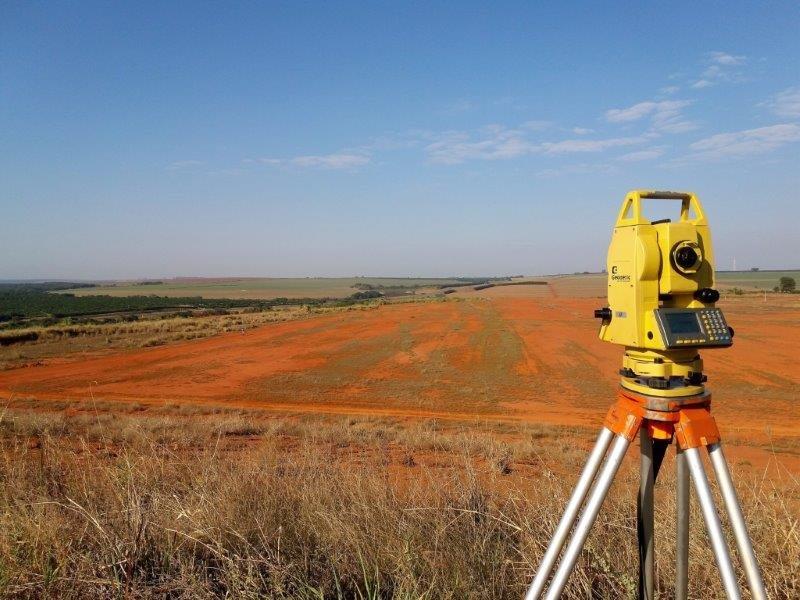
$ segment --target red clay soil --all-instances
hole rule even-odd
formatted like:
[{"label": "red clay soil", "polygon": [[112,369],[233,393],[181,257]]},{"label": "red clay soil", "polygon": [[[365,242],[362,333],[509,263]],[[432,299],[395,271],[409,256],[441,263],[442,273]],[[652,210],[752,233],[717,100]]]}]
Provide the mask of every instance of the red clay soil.
[{"label": "red clay soil", "polygon": [[[171,345],[0,372],[0,394],[9,397],[135,401],[143,403],[204,403],[289,411],[460,419],[516,420],[596,427],[614,397],[622,348],[598,341],[592,311],[603,299],[552,297],[537,289],[529,296],[519,294],[478,296],[458,301],[388,305],[375,309],[334,313],[300,321],[270,324],[260,329]],[[800,304],[762,305],[752,298],[723,304],[729,321],[738,329],[733,349],[704,352],[716,414],[725,434],[745,442],[781,439],[796,451],[800,432],[800,413],[797,409],[800,374],[796,361],[800,328]]]}]

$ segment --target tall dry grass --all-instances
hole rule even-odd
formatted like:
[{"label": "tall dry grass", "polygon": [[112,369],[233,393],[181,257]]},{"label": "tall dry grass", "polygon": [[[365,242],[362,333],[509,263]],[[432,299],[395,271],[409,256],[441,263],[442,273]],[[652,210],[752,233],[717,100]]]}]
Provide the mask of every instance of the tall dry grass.
[{"label": "tall dry grass", "polygon": [[11,368],[35,361],[56,357],[63,358],[71,355],[139,347],[152,347],[174,342],[204,338],[227,332],[245,331],[268,324],[307,317],[309,313],[302,307],[289,307],[276,310],[257,312],[240,311],[230,314],[181,317],[143,316],[138,321],[82,324],[65,324],[0,331],[0,369]]},{"label": "tall dry grass", "polygon": [[[265,419],[246,414],[197,416],[76,414],[6,411],[0,424],[0,593],[7,597],[110,598],[520,598],[543,551],[585,457],[585,434],[537,427],[454,427],[432,422],[413,425],[369,419]],[[767,477],[753,470],[735,474],[771,598],[797,598],[800,594],[800,535],[797,512],[800,484],[780,468]],[[636,553],[634,511],[636,464],[629,464],[614,487],[570,581],[566,598],[623,598],[635,596]],[[674,484],[671,460],[667,460],[657,486],[658,589],[661,597],[671,597],[674,546],[671,540]],[[691,592],[694,598],[724,597],[697,510],[692,511]]]}]

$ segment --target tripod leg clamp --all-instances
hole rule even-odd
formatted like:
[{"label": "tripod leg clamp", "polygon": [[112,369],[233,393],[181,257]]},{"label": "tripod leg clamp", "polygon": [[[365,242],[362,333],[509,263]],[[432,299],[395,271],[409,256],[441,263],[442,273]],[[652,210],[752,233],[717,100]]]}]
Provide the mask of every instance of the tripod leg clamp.
[{"label": "tripod leg clamp", "polygon": [[642,424],[644,416],[642,412],[631,406],[625,405],[620,401],[611,406],[604,420],[604,426],[616,434],[632,442],[639,430]]},{"label": "tripod leg clamp", "polygon": [[707,407],[697,407],[693,408],[684,408],[679,411],[679,419],[674,426],[678,444],[683,449],[696,448],[702,446],[707,446],[720,442],[721,437],[714,418]]}]

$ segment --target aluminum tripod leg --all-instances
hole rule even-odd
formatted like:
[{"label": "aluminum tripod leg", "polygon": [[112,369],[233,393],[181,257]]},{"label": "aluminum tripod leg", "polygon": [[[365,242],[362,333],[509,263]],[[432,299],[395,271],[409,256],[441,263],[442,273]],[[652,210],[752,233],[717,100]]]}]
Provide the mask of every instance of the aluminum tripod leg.
[{"label": "aluminum tripod leg", "polygon": [[655,561],[654,524],[655,519],[654,508],[654,488],[662,462],[670,441],[663,439],[654,439],[648,427],[643,425],[640,430],[640,484],[637,505],[637,537],[639,548],[639,600],[653,600],[655,596],[655,573],[654,569]]},{"label": "aluminum tripod leg", "polygon": [[546,595],[546,600],[557,600],[560,596],[576,563],[591,528],[594,522],[627,450],[630,444],[630,440],[618,435],[598,476],[597,481],[590,494],[583,512],[575,528],[572,538],[554,575]]},{"label": "aluminum tripod leg", "polygon": [[569,502],[546,551],[535,577],[526,594],[525,600],[534,600],[538,599],[543,590],[581,507],[614,435],[608,428],[602,428],[595,445],[577,483]]},{"label": "aluminum tripod leg", "polygon": [[639,600],[653,600],[654,596],[654,488],[655,480],[653,458],[653,442],[647,427],[643,426],[640,430],[640,484],[637,505],[637,535],[639,546]]},{"label": "aluminum tripod leg", "polygon": [[717,481],[726,507],[733,530],[739,553],[740,561],[745,571],[750,590],[754,600],[767,600],[766,592],[750,538],[746,526],[728,467],[720,443],[708,445],[708,451],[716,476]]},{"label": "aluminum tripod leg", "polygon": [[688,467],[683,450],[678,447],[676,451],[676,465],[677,469],[676,478],[676,488],[677,492],[676,505],[676,565],[675,600],[688,600],[688,570],[689,548],[690,501],[689,474]]},{"label": "aluminum tripod leg", "polygon": [[717,564],[727,596],[730,600],[740,600],[741,596],[722,529],[720,521],[713,503],[713,499],[708,480],[705,473],[698,449],[694,448],[684,449],[684,455],[687,461],[701,509],[705,520],[708,533]]}]

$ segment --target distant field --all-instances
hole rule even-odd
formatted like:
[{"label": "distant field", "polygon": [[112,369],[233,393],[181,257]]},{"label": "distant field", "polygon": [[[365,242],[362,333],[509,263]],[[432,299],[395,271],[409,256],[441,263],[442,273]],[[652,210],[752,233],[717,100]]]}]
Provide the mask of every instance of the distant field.
[{"label": "distant field", "polygon": [[800,270],[789,270],[787,271],[760,271],[754,272],[750,271],[726,272],[717,272],[716,276],[719,284],[725,287],[739,287],[745,289],[751,289],[753,288],[771,290],[778,285],[780,277],[791,277],[800,282]]},{"label": "distant field", "polygon": [[104,294],[114,296],[153,295],[173,297],[233,298],[264,299],[280,297],[299,298],[346,297],[358,291],[354,286],[359,283],[373,286],[421,288],[460,283],[458,279],[414,278],[355,278],[184,278],[163,280],[163,283],[143,285],[135,282],[125,282],[84,289],[64,290],[79,296]]},{"label": "distant field", "polygon": [[[409,292],[427,292],[444,285],[456,285],[465,281],[452,278],[354,278],[188,278],[166,279],[160,283],[144,285],[136,282],[122,282],[88,288],[64,290],[77,296],[100,295],[121,296],[154,295],[170,297],[201,297],[209,299],[267,299],[280,297],[291,298],[344,298],[359,290],[355,286],[359,284],[387,288],[408,288]],[[800,281],[800,270],[764,271],[717,272],[717,283],[723,289],[737,287],[747,290],[761,289],[772,290],[778,283],[780,277],[788,276]],[[603,296],[605,292],[605,275],[600,274],[554,276],[549,279],[556,295],[578,297]]]}]

